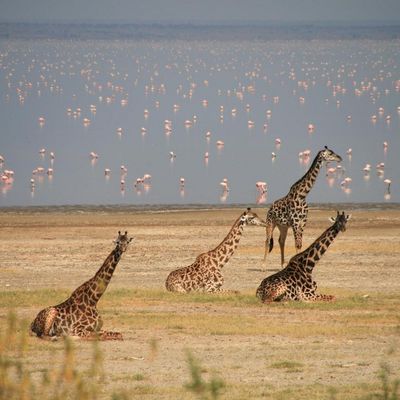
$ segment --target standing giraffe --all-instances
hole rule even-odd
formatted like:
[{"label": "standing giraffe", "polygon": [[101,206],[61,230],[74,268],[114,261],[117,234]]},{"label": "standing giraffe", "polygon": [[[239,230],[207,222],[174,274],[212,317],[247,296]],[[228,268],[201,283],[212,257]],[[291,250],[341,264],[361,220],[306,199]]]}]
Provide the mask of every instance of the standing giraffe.
[{"label": "standing giraffe", "polygon": [[109,255],[95,275],[89,280],[77,288],[66,301],[55,306],[48,307],[39,312],[37,316],[31,325],[31,331],[39,337],[44,339],[55,338],[59,336],[75,336],[88,339],[97,337],[102,340],[122,340],[122,334],[118,332],[101,331],[103,323],[97,309],[97,304],[99,300],[104,293],[110,281],[114,271],[117,265],[132,239],[127,237],[127,231],[123,235],[118,231],[118,236],[115,241],[116,247]]},{"label": "standing giraffe", "polygon": [[238,245],[243,232],[244,226],[249,225],[265,226],[265,224],[249,207],[234,223],[228,234],[222,242],[214,249],[199,255],[191,265],[172,271],[168,276],[166,280],[166,287],[168,291],[185,293],[193,291],[214,292],[223,292],[222,286],[224,282],[224,278],[222,272],[222,268],[228,261],[233,254]]},{"label": "standing giraffe", "polygon": [[306,197],[313,186],[316,180],[321,167],[324,161],[328,162],[333,161],[341,162],[342,158],[327,147],[326,145],[324,149],[319,151],[305,175],[295,183],[291,187],[288,194],[284,197],[275,201],[271,206],[267,213],[266,220],[266,235],[264,259],[265,264],[267,255],[273,249],[273,231],[277,225],[280,232],[279,241],[281,256],[281,267],[284,263],[284,249],[288,228],[292,227],[294,235],[296,251],[297,253],[301,250],[302,242],[303,230],[307,221],[308,209],[308,205],[306,201]]},{"label": "standing giraffe", "polygon": [[339,233],[346,231],[346,223],[352,216],[337,212],[336,219],[331,218],[333,225],[330,227],[304,251],[292,257],[287,266],[282,270],[264,279],[258,288],[256,294],[264,303],[267,302],[286,300],[307,301],[335,301],[335,296],[316,294],[317,284],[312,278],[312,273],[313,269],[322,256]]}]

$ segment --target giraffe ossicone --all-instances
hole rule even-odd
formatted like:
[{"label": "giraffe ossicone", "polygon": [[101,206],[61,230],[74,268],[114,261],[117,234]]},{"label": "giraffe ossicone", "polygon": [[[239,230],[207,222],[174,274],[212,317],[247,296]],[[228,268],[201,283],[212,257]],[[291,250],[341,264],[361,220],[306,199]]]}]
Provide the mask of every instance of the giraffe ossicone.
[{"label": "giraffe ossicone", "polygon": [[205,253],[200,254],[191,265],[172,271],[168,276],[166,280],[166,288],[168,291],[186,293],[194,291],[207,292],[211,293],[216,292],[223,292],[222,286],[224,282],[222,271],[223,266],[228,262],[238,245],[243,232],[243,228],[247,225],[252,225],[265,227],[265,222],[258,217],[256,213],[252,212],[249,207],[236,220],[224,240],[215,248]]},{"label": "giraffe ossicone", "polygon": [[71,336],[85,339],[114,340],[122,340],[122,334],[118,332],[104,331],[102,329],[103,322],[97,310],[97,304],[99,300],[104,293],[120,260],[122,255],[127,250],[129,243],[134,239],[128,237],[127,230],[123,235],[119,230],[117,239],[114,241],[115,247],[106,259],[94,276],[76,289],[67,300],[57,305],[48,307],[40,311],[34,320],[31,324],[31,333],[43,339],[52,339],[63,336]]},{"label": "giraffe ossicone", "polygon": [[265,278],[258,287],[256,294],[262,302],[266,303],[276,301],[285,301],[289,300],[300,301],[334,301],[335,297],[330,295],[316,294],[317,285],[312,276],[313,268],[323,255],[339,233],[346,231],[346,225],[351,216],[344,213],[337,212],[333,225],[324,231],[307,249],[291,258],[287,266],[282,270],[272,275]]},{"label": "giraffe ossicone", "polygon": [[306,201],[306,197],[314,185],[323,162],[342,161],[341,157],[326,146],[318,152],[306,174],[292,185],[287,195],[284,197],[275,201],[268,210],[266,218],[266,234],[264,258],[264,263],[266,262],[267,254],[271,252],[274,244],[273,237],[273,232],[276,226],[280,232],[279,241],[281,257],[281,266],[284,266],[284,248],[288,230],[291,226],[294,235],[296,252],[298,253],[302,247],[302,243],[303,231],[307,221],[308,211],[308,205]]}]

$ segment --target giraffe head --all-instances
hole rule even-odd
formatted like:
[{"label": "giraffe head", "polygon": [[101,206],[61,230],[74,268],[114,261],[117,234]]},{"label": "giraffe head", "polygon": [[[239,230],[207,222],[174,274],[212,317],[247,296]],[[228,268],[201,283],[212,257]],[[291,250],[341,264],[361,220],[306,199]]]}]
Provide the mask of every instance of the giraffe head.
[{"label": "giraffe head", "polygon": [[318,155],[321,160],[329,162],[334,161],[341,162],[342,160],[342,158],[337,154],[326,146],[325,146],[323,150],[320,151]]},{"label": "giraffe head", "polygon": [[340,231],[344,232],[346,229],[346,224],[349,219],[350,221],[351,215],[352,214],[346,215],[345,216],[345,212],[339,213],[339,211],[337,211],[337,215],[336,218],[331,217],[330,220],[330,221],[334,223],[338,229]]},{"label": "giraffe head", "polygon": [[122,253],[126,251],[130,242],[134,239],[132,238],[128,238],[127,232],[126,230],[124,234],[121,234],[121,230],[120,232],[119,230],[117,239],[113,242],[117,245],[116,246],[121,252]]},{"label": "giraffe head", "polygon": [[266,227],[266,223],[262,220],[259,218],[257,214],[251,211],[251,208],[247,208],[247,210],[241,215],[239,224],[244,225],[253,225]]}]

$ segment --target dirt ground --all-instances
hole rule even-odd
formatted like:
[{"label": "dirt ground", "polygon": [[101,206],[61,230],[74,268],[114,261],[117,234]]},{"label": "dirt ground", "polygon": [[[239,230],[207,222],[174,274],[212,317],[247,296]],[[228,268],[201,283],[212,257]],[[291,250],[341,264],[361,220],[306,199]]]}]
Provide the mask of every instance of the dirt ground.
[{"label": "dirt ground", "polygon": [[[132,212],[104,210],[86,211],[3,211],[0,215],[0,321],[3,328],[8,309],[13,308],[20,317],[31,321],[40,309],[64,300],[66,295],[94,274],[112,249],[118,230],[128,231],[135,239],[119,264],[107,292],[98,304],[106,329],[121,331],[126,339],[122,342],[102,342],[105,374],[103,396],[109,398],[113,390],[126,389],[132,398],[167,399],[191,398],[184,386],[190,379],[186,358],[188,348],[200,360],[206,378],[216,373],[226,384],[222,398],[236,399],[269,398],[332,398],[361,398],[380,387],[378,376],[382,361],[388,362],[393,371],[400,371],[400,207],[386,210],[353,209],[347,231],[340,234],[316,267],[314,273],[320,292],[337,295],[338,301],[332,304],[283,304],[261,305],[254,298],[255,291],[262,279],[280,269],[279,245],[269,255],[265,272],[262,263],[265,230],[258,227],[247,227],[236,252],[224,269],[225,288],[240,291],[243,297],[213,298],[165,294],[164,284],[169,271],[192,263],[197,255],[218,245],[243,210],[236,208],[201,210],[138,211]],[[304,249],[330,225],[328,218],[336,212],[313,208],[310,212],[303,242]],[[31,361],[39,359],[42,366],[54,363],[55,354],[61,353],[62,344],[44,342],[32,337],[29,341]],[[91,343],[77,342],[78,358],[83,366],[91,356]],[[294,254],[294,240],[289,232],[286,247],[286,261]],[[48,293],[50,304],[38,304],[41,293]],[[264,219],[266,210],[261,208],[255,211]],[[31,292],[32,300],[24,300]]]}]

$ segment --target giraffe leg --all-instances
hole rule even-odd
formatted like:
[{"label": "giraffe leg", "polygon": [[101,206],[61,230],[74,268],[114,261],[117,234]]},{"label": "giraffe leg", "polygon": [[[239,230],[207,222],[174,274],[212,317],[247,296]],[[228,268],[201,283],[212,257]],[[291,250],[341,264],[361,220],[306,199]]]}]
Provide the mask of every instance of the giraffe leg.
[{"label": "giraffe leg", "polygon": [[31,324],[31,330],[32,334],[36,334],[39,337],[54,336],[54,323],[58,314],[57,308],[53,307],[49,307],[41,311],[40,311],[35,319]]},{"label": "giraffe leg", "polygon": [[336,301],[336,297],[332,295],[328,295],[318,294],[315,292],[317,285],[315,281],[313,281],[313,289],[315,289],[305,293],[303,291],[301,298],[302,301],[311,302],[316,302],[320,301],[327,302],[331,302]]},{"label": "giraffe leg", "polygon": [[181,281],[177,280],[173,281],[170,279],[168,279],[166,283],[166,287],[168,291],[173,292],[182,293],[186,293],[190,290],[187,290],[184,286]]},{"label": "giraffe leg", "polygon": [[313,300],[313,301],[317,301],[332,302],[336,301],[336,297],[332,295],[316,294]]},{"label": "giraffe leg", "polygon": [[302,242],[303,230],[301,227],[297,226],[295,227],[293,227],[294,238],[295,242],[296,254],[297,252],[298,254],[302,247]]},{"label": "giraffe leg", "polygon": [[122,341],[123,340],[123,336],[122,333],[118,332],[106,331],[101,331],[97,334],[100,340],[118,340]]},{"label": "giraffe leg", "polygon": [[281,264],[282,268],[284,264],[284,250],[286,238],[287,237],[288,227],[286,226],[279,226],[278,224],[278,227],[280,231],[279,241],[281,257]]},{"label": "giraffe leg", "polygon": [[257,290],[256,296],[260,298],[263,303],[268,303],[281,300],[284,296],[286,292],[286,286],[282,284],[277,284],[279,285],[269,285],[265,286],[261,285],[260,286]]},{"label": "giraffe leg", "polygon": [[299,213],[298,218],[297,220],[293,221],[293,230],[295,242],[296,254],[297,252],[298,254],[302,247],[302,238],[304,229],[307,221],[308,211],[308,206],[306,206],[304,210],[303,209],[301,213]]},{"label": "giraffe leg", "polygon": [[69,338],[73,340],[93,341],[118,340],[123,340],[123,338],[122,333],[118,332],[106,331],[100,331],[96,332],[90,331],[86,331],[88,332],[81,332],[78,334],[72,335],[68,335],[68,339]]},{"label": "giraffe leg", "polygon": [[225,294],[240,294],[240,291],[227,289],[222,289],[224,288],[220,287],[213,290],[208,292],[208,293]]}]

